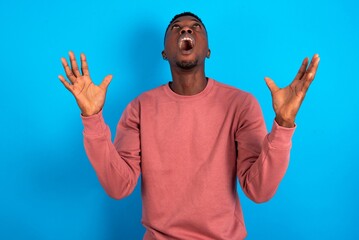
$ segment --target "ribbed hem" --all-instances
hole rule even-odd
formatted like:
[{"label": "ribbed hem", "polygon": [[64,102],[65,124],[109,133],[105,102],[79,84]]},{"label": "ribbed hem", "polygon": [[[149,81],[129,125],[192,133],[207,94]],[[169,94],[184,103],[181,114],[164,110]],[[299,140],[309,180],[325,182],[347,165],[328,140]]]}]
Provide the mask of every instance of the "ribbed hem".
[{"label": "ribbed hem", "polygon": [[268,140],[271,146],[271,147],[279,149],[290,149],[292,144],[291,140],[296,128],[296,125],[292,128],[283,127],[279,125],[276,121],[274,121],[272,127],[271,133],[268,136]]},{"label": "ribbed hem", "polygon": [[84,129],[83,134],[86,135],[90,135],[94,136],[103,135],[105,131],[106,127],[102,114],[102,109],[99,113],[86,117],[82,115],[81,116],[82,122],[84,126]]}]

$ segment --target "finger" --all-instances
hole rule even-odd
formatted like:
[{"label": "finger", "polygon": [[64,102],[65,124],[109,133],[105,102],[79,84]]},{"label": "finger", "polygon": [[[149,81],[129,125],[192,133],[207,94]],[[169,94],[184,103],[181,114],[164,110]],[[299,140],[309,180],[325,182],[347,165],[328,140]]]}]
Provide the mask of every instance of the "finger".
[{"label": "finger", "polygon": [[76,60],[74,53],[71,51],[69,52],[71,67],[72,71],[76,77],[77,77],[81,76]]},{"label": "finger", "polygon": [[300,79],[302,78],[306,71],[306,69],[308,65],[308,58],[305,58],[302,62],[302,64],[297,74],[294,79]]},{"label": "finger", "polygon": [[67,89],[72,93],[72,85],[67,82],[65,78],[61,75],[58,76],[58,77],[62,83],[65,87]]},{"label": "finger", "polygon": [[308,68],[307,68],[306,72],[303,76],[302,79],[306,80],[308,74],[310,73],[315,76],[316,71],[318,66],[319,60],[319,56],[320,55],[316,54],[312,57],[312,59]]},{"label": "finger", "polygon": [[101,89],[106,90],[107,90],[108,87],[112,79],[112,75],[108,75],[108,77],[107,75],[99,86]]},{"label": "finger", "polygon": [[271,92],[272,94],[279,90],[279,88],[271,78],[267,77],[263,78],[265,79],[266,84]]},{"label": "finger", "polygon": [[318,55],[313,61],[313,65],[311,69],[309,70],[308,71],[306,75],[305,81],[302,87],[301,91],[304,93],[306,93],[309,87],[313,81],[315,77],[319,63],[320,59]]},{"label": "finger", "polygon": [[312,62],[313,60],[313,64],[311,68],[309,69],[308,69],[311,74],[313,74],[313,80],[315,76],[319,65],[320,58],[318,54],[315,54],[313,57]]},{"label": "finger", "polygon": [[76,81],[76,77],[70,68],[68,64],[66,59],[65,58],[61,58],[61,61],[66,74],[66,75],[72,84],[73,83]]},{"label": "finger", "polygon": [[81,66],[82,74],[86,76],[89,76],[89,71],[87,62],[85,54],[82,53],[80,56],[81,60]]}]

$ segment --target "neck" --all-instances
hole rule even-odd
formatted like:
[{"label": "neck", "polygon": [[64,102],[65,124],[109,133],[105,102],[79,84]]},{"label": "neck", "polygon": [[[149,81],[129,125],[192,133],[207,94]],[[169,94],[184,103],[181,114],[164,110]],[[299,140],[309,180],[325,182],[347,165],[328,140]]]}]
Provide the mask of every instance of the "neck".
[{"label": "neck", "polygon": [[197,70],[175,70],[171,69],[173,81],[170,84],[171,89],[176,93],[182,95],[194,95],[199,93],[204,90],[207,84],[207,77],[206,79],[204,72],[204,68]]}]

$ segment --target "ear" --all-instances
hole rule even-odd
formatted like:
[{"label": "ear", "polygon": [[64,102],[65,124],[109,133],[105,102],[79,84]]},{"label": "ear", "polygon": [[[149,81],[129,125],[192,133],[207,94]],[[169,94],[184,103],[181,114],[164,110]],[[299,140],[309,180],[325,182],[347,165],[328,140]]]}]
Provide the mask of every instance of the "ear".
[{"label": "ear", "polygon": [[209,58],[210,58],[211,52],[210,48],[209,50],[208,48],[208,52],[206,57]]},{"label": "ear", "polygon": [[165,52],[166,51],[162,51],[162,56],[164,60],[167,60],[167,56]]}]

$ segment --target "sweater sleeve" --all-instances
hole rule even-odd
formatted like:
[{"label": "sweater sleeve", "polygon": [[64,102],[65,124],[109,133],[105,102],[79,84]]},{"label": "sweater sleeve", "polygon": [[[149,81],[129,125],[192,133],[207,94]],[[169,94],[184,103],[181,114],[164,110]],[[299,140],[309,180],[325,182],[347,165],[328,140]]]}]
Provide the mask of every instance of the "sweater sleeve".
[{"label": "sweater sleeve", "polygon": [[129,195],[134,189],[137,183],[141,171],[140,166],[140,142],[139,119],[138,111],[135,107],[135,102],[131,102],[125,110],[118,124],[114,144],[111,140],[111,133],[109,128],[105,123],[101,112],[95,115],[88,117],[82,117],[82,121],[84,126],[84,146],[88,157],[96,173],[101,184],[110,197],[117,199],[121,199]]},{"label": "sweater sleeve", "polygon": [[252,95],[249,95],[244,102],[244,108],[239,117],[239,122],[235,138],[237,143],[237,175],[241,186],[245,194],[253,201],[259,203],[268,201],[275,193],[281,181],[284,176],[289,163],[291,144],[291,139],[294,132],[295,128],[287,128],[279,126],[274,120],[271,132],[268,135],[262,113],[258,103]]}]

